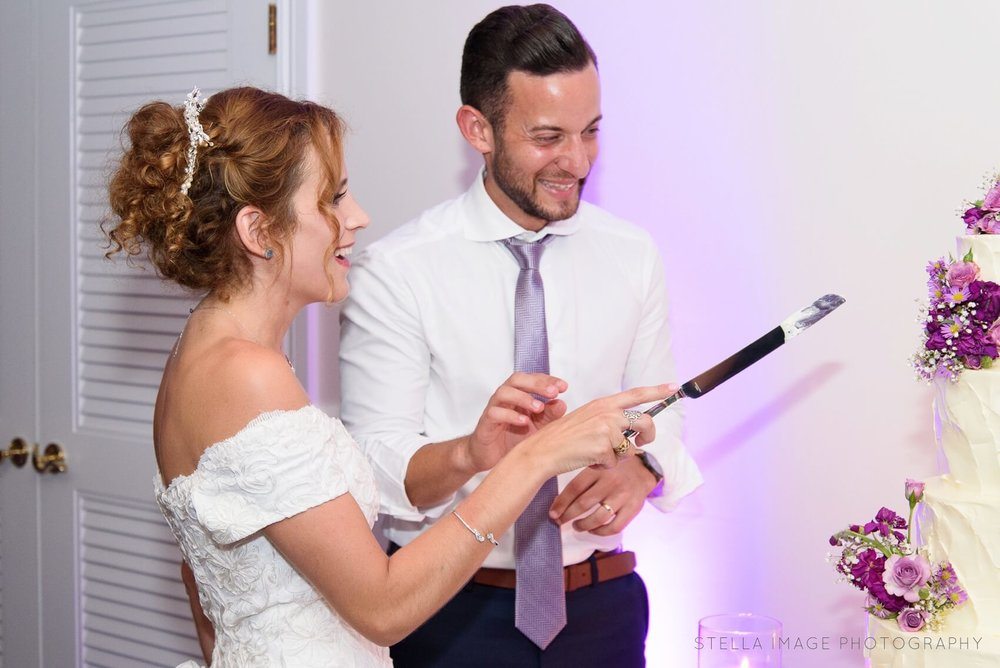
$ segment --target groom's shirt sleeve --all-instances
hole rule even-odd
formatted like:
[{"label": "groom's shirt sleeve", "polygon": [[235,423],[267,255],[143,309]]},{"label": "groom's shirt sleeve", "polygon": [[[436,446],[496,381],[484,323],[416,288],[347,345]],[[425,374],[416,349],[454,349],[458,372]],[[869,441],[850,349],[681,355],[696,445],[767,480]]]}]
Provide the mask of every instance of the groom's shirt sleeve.
[{"label": "groom's shirt sleeve", "polygon": [[416,299],[403,277],[380,253],[367,249],[357,256],[350,273],[351,293],[341,312],[340,368],[341,386],[341,418],[372,464],[380,496],[380,513],[408,521],[419,521],[445,507],[446,503],[431,509],[419,509],[410,502],[403,484],[411,457],[428,442],[424,425],[425,402],[429,379],[430,353],[423,336]]},{"label": "groom's shirt sleeve", "polygon": [[[647,235],[644,242],[635,246],[635,267],[642,297],[642,314],[634,336],[623,374],[623,389],[667,382],[679,382],[672,352],[672,340],[669,322],[668,301],[664,267],[655,243]],[[648,499],[651,505],[664,512],[673,511],[682,499],[702,484],[703,480],[700,470],[682,441],[682,426],[683,406],[680,402],[656,416],[656,439],[644,448],[658,463],[664,474],[662,492]]]}]

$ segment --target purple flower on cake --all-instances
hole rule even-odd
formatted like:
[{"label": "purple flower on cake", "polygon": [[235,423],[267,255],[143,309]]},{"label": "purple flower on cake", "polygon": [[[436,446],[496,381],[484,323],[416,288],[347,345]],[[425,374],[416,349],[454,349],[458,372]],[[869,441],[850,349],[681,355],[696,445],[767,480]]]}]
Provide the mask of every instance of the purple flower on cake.
[{"label": "purple flower on cake", "polygon": [[929,334],[925,347],[928,350],[942,350],[948,347],[948,340],[939,327]]},{"label": "purple flower on cake", "polygon": [[1000,321],[991,326],[987,332],[987,338],[995,345],[1000,346]]},{"label": "purple flower on cake", "polygon": [[[910,508],[909,520],[884,507],[880,509],[874,520],[862,526],[854,524],[832,536],[829,543],[840,550],[838,555],[832,552],[829,556],[842,580],[867,593],[865,609],[871,614],[882,619],[896,619],[900,628],[910,633],[925,628],[938,629],[943,617],[966,600],[967,594],[959,585],[957,575],[948,562],[931,565],[922,549],[914,545],[909,534],[915,508],[923,499],[925,483],[907,479],[904,489]],[[900,529],[907,529],[907,535],[901,534]]]},{"label": "purple flower on cake", "polygon": [[925,558],[919,555],[909,556],[893,555],[886,560],[884,568],[883,579],[886,590],[889,594],[902,597],[910,603],[914,603],[920,599],[920,589],[927,584],[931,574],[930,565]]},{"label": "purple flower on cake", "polygon": [[916,632],[921,630],[926,624],[930,615],[927,611],[914,608],[909,608],[899,613],[897,620],[900,629],[907,632]]},{"label": "purple flower on cake", "polygon": [[905,536],[901,533],[892,529],[903,529],[907,528],[906,520],[888,508],[882,507],[878,512],[874,520],[867,523],[864,527],[864,533],[869,534],[876,531],[882,535],[887,537],[893,535],[899,540],[905,540]]},{"label": "purple flower on cake", "polygon": [[1000,285],[993,282],[978,280],[979,270],[970,250],[960,261],[941,258],[928,264],[927,269],[930,298],[924,321],[924,348],[910,359],[920,378],[929,381],[940,376],[955,380],[963,370],[989,366],[998,356],[998,344],[1000,340],[1000,329],[991,331],[1000,320]]},{"label": "purple flower on cake", "polygon": [[962,333],[962,327],[961,323],[954,321],[948,321],[939,327],[939,333],[946,339],[955,339]]},{"label": "purple flower on cake", "polygon": [[969,229],[971,230],[975,229],[980,220],[986,215],[985,211],[977,206],[975,206],[966,210],[963,215],[963,220]]},{"label": "purple flower on cake", "polygon": [[963,589],[959,587],[955,587],[946,591],[945,602],[951,605],[956,606],[963,604],[968,598],[967,592]]},{"label": "purple flower on cake", "polygon": [[948,305],[955,306],[963,303],[969,301],[970,292],[967,287],[952,286],[950,290],[948,291],[946,299]]},{"label": "purple flower on cake", "polygon": [[[980,270],[970,250],[959,260],[940,258],[927,264],[929,304],[925,312],[923,348],[910,359],[919,377],[929,382],[938,377],[944,377],[954,381],[966,369],[989,368],[1000,350],[1000,330],[994,328],[1000,320],[1000,285],[994,282],[980,280]],[[970,234],[1000,234],[1000,178],[993,177],[984,199],[969,203],[962,216]]]},{"label": "purple flower on cake", "polygon": [[991,212],[980,220],[978,224],[978,231],[983,234],[995,234],[1000,233],[1000,220],[998,220],[998,213],[994,212]]},{"label": "purple flower on cake", "polygon": [[983,200],[972,202],[970,207],[961,215],[969,232],[973,234],[983,233],[988,234],[997,233],[997,215],[1000,210],[1000,180],[994,177],[991,181],[991,186]]},{"label": "purple flower on cake", "polygon": [[956,586],[958,581],[956,572],[950,562],[945,562],[940,567],[937,574],[937,578],[943,586],[948,587]]},{"label": "purple flower on cake", "polygon": [[967,592],[959,585],[958,577],[953,567],[948,561],[939,566],[929,581],[929,597],[943,606],[957,607],[965,602],[968,598]]},{"label": "purple flower on cake", "polygon": [[968,331],[963,330],[954,345],[955,351],[962,356],[974,356],[991,358],[995,358],[997,354],[997,346],[988,339],[986,331],[979,327],[975,327]]},{"label": "purple flower on cake", "polygon": [[1000,315],[1000,285],[987,281],[975,281],[969,285],[970,296],[975,303],[974,319],[980,323],[984,323],[988,326],[994,323]]},{"label": "purple flower on cake", "polygon": [[872,597],[879,602],[884,610],[889,613],[897,613],[906,608],[908,604],[906,600],[902,597],[889,594],[885,587],[883,579],[879,578],[878,580],[873,579],[868,586],[867,589]]},{"label": "purple flower on cake", "polygon": [[880,582],[883,578],[885,563],[885,557],[875,550],[870,548],[856,554],[857,562],[849,569],[854,583],[859,589],[867,590],[872,582]]},{"label": "purple flower on cake", "polygon": [[947,280],[952,287],[960,289],[964,288],[974,281],[978,279],[980,271],[979,266],[973,262],[955,262],[947,269]]},{"label": "purple flower on cake", "polygon": [[925,488],[925,483],[911,479],[907,479],[904,486],[905,496],[911,505],[918,503],[922,501]]},{"label": "purple flower on cake", "polygon": [[981,208],[988,211],[1000,211],[1000,181],[994,179],[994,182],[984,199],[981,205]]},{"label": "purple flower on cake", "polygon": [[872,615],[881,619],[890,619],[894,617],[896,612],[887,609],[885,605],[873,595],[869,594],[866,603],[866,607]]}]

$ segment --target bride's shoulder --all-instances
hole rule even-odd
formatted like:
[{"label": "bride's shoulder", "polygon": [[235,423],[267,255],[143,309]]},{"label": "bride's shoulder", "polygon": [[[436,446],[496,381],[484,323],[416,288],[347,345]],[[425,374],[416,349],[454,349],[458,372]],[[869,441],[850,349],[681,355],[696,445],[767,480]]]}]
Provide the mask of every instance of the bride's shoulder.
[{"label": "bride's shoulder", "polygon": [[183,452],[200,451],[241,431],[262,415],[285,412],[295,412],[311,403],[283,353],[244,340],[228,339],[201,351],[196,364],[171,379],[167,386],[167,400],[161,404],[165,426],[161,433],[162,440],[180,446]]},{"label": "bride's shoulder", "polygon": [[205,360],[206,371],[220,390],[225,389],[230,396],[257,403],[269,405],[272,410],[288,409],[300,406],[307,397],[288,360],[282,352],[242,339],[230,339],[218,343]]}]

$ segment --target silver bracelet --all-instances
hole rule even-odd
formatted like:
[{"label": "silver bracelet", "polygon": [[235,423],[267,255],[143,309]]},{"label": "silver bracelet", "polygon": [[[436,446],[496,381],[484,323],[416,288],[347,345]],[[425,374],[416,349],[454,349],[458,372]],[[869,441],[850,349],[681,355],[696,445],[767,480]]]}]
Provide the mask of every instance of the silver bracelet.
[{"label": "silver bracelet", "polygon": [[471,526],[453,509],[452,513],[474,536],[477,541],[481,543],[487,540],[495,546],[499,546],[499,543],[496,541],[492,532],[490,532],[484,535],[479,531]]}]

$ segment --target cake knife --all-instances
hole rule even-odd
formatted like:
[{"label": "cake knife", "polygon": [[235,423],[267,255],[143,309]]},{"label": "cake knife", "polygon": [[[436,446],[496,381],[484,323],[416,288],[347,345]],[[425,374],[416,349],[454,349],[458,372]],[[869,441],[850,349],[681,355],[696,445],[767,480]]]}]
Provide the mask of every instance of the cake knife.
[{"label": "cake knife", "polygon": [[[647,415],[654,416],[680,399],[686,397],[694,399],[702,396],[758,361],[826,316],[845,302],[844,298],[835,294],[827,294],[816,300],[811,304],[795,312],[779,325],[728,358],[683,384],[678,391],[644,411]],[[629,428],[622,433],[626,437],[634,437],[637,432]]]}]

